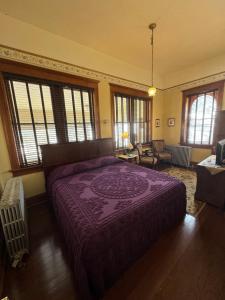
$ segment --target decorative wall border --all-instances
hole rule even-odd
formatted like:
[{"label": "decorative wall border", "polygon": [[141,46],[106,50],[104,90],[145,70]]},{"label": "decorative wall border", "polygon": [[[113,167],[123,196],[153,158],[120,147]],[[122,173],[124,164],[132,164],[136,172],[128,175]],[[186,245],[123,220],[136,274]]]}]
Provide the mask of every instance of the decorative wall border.
[{"label": "decorative wall border", "polygon": [[[27,52],[2,45],[0,45],[0,58],[6,59],[19,62],[36,66],[48,69],[66,73],[83,77],[93,79],[100,80],[104,80],[111,83],[144,91],[147,91],[148,86],[147,85],[136,82],[98,71],[93,70],[57,60]],[[157,88],[162,91],[165,91],[173,89],[177,89],[181,91],[194,87],[214,82],[216,81],[225,80],[225,71],[218,73],[184,83],[178,84],[174,86],[161,89]]]},{"label": "decorative wall border", "polygon": [[72,64],[53,59],[47,57],[41,56],[20,50],[1,45],[0,46],[0,58],[6,59],[27,64],[36,66],[48,69],[70,74],[97,80],[105,80],[111,83],[145,91],[147,92],[147,85],[132,81],[121,78],[101,72],[82,67]]},{"label": "decorative wall border", "polygon": [[222,72],[200,78],[195,80],[180,84],[170,87],[163,89],[163,91],[171,90],[173,89],[177,89],[181,91],[185,90],[199,86],[211,83],[218,81],[225,80],[225,71]]}]

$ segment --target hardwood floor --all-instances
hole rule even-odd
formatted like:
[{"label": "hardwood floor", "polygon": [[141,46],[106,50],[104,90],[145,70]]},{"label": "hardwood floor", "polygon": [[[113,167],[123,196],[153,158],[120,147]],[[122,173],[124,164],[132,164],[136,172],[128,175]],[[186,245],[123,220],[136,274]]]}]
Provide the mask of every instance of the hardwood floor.
[{"label": "hardwood floor", "polygon": [[[197,220],[188,214],[180,225],[160,238],[149,250],[146,255],[137,261],[115,284],[111,289],[106,292],[104,300],[119,299],[140,300],[144,299],[183,300],[187,299],[225,300],[225,213],[207,205]],[[27,258],[27,264],[18,270],[7,267],[4,291],[4,296],[8,295],[11,300],[62,300],[77,299],[73,284],[73,275],[67,262],[63,240],[60,235],[53,214],[45,202],[29,209],[31,255]]]}]

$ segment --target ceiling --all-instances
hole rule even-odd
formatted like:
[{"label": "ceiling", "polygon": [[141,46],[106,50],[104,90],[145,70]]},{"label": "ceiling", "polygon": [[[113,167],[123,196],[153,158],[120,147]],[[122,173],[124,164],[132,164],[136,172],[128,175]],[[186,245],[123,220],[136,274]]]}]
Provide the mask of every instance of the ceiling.
[{"label": "ceiling", "polygon": [[0,0],[0,10],[6,14],[41,28],[97,50],[131,64],[148,70],[151,66],[150,33],[148,29],[149,23],[156,22],[155,41],[156,70],[161,74],[167,74],[219,55],[225,53],[225,0],[219,0],[114,0],[66,0],[62,1],[52,0],[22,0],[18,1],[8,0]]}]

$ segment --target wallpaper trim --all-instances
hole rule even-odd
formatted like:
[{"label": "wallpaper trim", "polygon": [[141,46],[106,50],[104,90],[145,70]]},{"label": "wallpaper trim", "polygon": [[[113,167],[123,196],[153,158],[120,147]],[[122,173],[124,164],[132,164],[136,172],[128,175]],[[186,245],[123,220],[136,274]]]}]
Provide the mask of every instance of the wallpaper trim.
[{"label": "wallpaper trim", "polygon": [[[46,57],[34,54],[2,45],[0,45],[0,58],[6,59],[19,62],[57,71],[75,75],[88,78],[99,80],[99,81],[104,80],[110,83],[116,84],[140,90],[147,91],[147,85],[125,79],[121,78],[101,72],[82,67],[72,64],[60,61]],[[221,80],[225,80],[225,71],[215,74],[211,75],[188,82],[169,87],[163,89],[157,88],[159,90],[164,91],[173,89],[184,90],[194,87],[217,81]]]},{"label": "wallpaper trim", "polygon": [[225,71],[215,74],[211,75],[198,79],[188,82],[180,84],[170,87],[163,89],[163,91],[171,90],[176,89],[181,90],[179,91],[187,90],[191,88],[193,88],[199,86],[204,85],[218,81],[225,80]]},{"label": "wallpaper trim", "polygon": [[111,83],[121,85],[132,88],[145,91],[147,92],[147,85],[142,84],[121,78],[111,75],[110,75],[97,71],[78,66],[64,62],[30,53],[16,49],[0,45],[0,58],[6,59],[23,63],[40,67],[66,73],[97,80],[105,80]]}]

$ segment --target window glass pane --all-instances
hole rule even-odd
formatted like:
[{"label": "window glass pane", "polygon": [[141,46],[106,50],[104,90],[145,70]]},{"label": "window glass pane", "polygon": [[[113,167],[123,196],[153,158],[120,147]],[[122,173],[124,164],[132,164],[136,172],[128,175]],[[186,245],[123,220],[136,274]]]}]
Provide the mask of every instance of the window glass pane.
[{"label": "window glass pane", "polygon": [[31,123],[31,115],[29,106],[28,97],[27,93],[26,84],[22,82],[13,81],[12,84],[12,88],[14,88],[15,97],[15,101],[16,103],[19,116],[19,120],[20,119],[22,123]]},{"label": "window glass pane", "polygon": [[86,92],[81,93],[83,94],[83,98],[84,112],[85,121],[86,123],[90,123],[90,113],[89,98],[89,94]]},{"label": "window glass pane", "polygon": [[32,164],[38,163],[38,156],[36,144],[34,134],[33,126],[29,124],[21,124],[21,134],[23,143],[23,147],[22,151],[24,152],[24,156],[26,159],[27,165]]},{"label": "window glass pane", "polygon": [[48,124],[54,124],[54,120],[52,104],[52,100],[50,88],[49,86],[42,85],[42,91],[44,100],[45,110],[46,120]]},{"label": "window glass pane", "polygon": [[128,120],[128,115],[127,102],[128,100],[127,99],[123,97],[123,122],[127,122]]},{"label": "window glass pane", "polygon": [[[147,133],[149,129],[149,120],[147,120],[147,109],[148,109],[147,102],[141,99],[127,96],[128,97],[118,95],[114,95],[114,108],[115,124],[114,133],[116,145],[117,148],[123,148],[127,146],[128,142],[130,142],[134,144],[139,143],[143,143],[148,142]],[[128,138],[124,139],[121,134],[128,132]]]},{"label": "window glass pane", "polygon": [[73,90],[64,88],[63,90],[64,94],[64,99],[66,114],[67,124],[67,128],[68,140],[71,142],[76,141],[76,132],[74,116],[74,112],[72,95],[72,91]]},{"label": "window glass pane", "polygon": [[118,97],[117,100],[117,108],[118,106],[117,113],[117,122],[122,122],[122,110],[121,101],[121,97]]},{"label": "window glass pane", "polygon": [[74,123],[74,112],[73,108],[72,91],[69,89],[65,89],[64,87],[64,100],[66,112],[67,123]]},{"label": "window glass pane", "polygon": [[94,135],[94,130],[93,109],[93,105],[92,101],[91,92],[84,91],[70,88],[63,88],[64,95],[65,105],[68,136],[68,140],[72,142],[73,141],[85,141],[85,132],[86,134],[86,140],[93,140],[95,136]]},{"label": "window glass pane", "polygon": [[47,123],[47,130],[49,139],[49,143],[52,144],[54,144],[58,142],[57,140],[56,131],[55,124],[53,123]]},{"label": "window glass pane", "polygon": [[31,104],[34,118],[34,122],[37,123],[44,123],[44,118],[42,102],[40,88],[40,86],[36,84],[28,84],[29,91],[31,100]]},{"label": "window glass pane", "polygon": [[52,106],[52,101],[50,93],[50,89],[47,85],[36,84],[26,81],[8,80],[10,91],[12,106],[12,119],[14,120],[13,125],[16,141],[16,146],[20,164],[21,167],[29,166],[41,163],[41,154],[40,145],[57,142],[55,125],[54,122]]},{"label": "window glass pane", "polygon": [[207,93],[189,97],[191,104],[188,123],[188,143],[193,144],[203,145],[207,145],[212,144],[216,111],[216,97],[215,99],[216,92],[211,92]]}]

